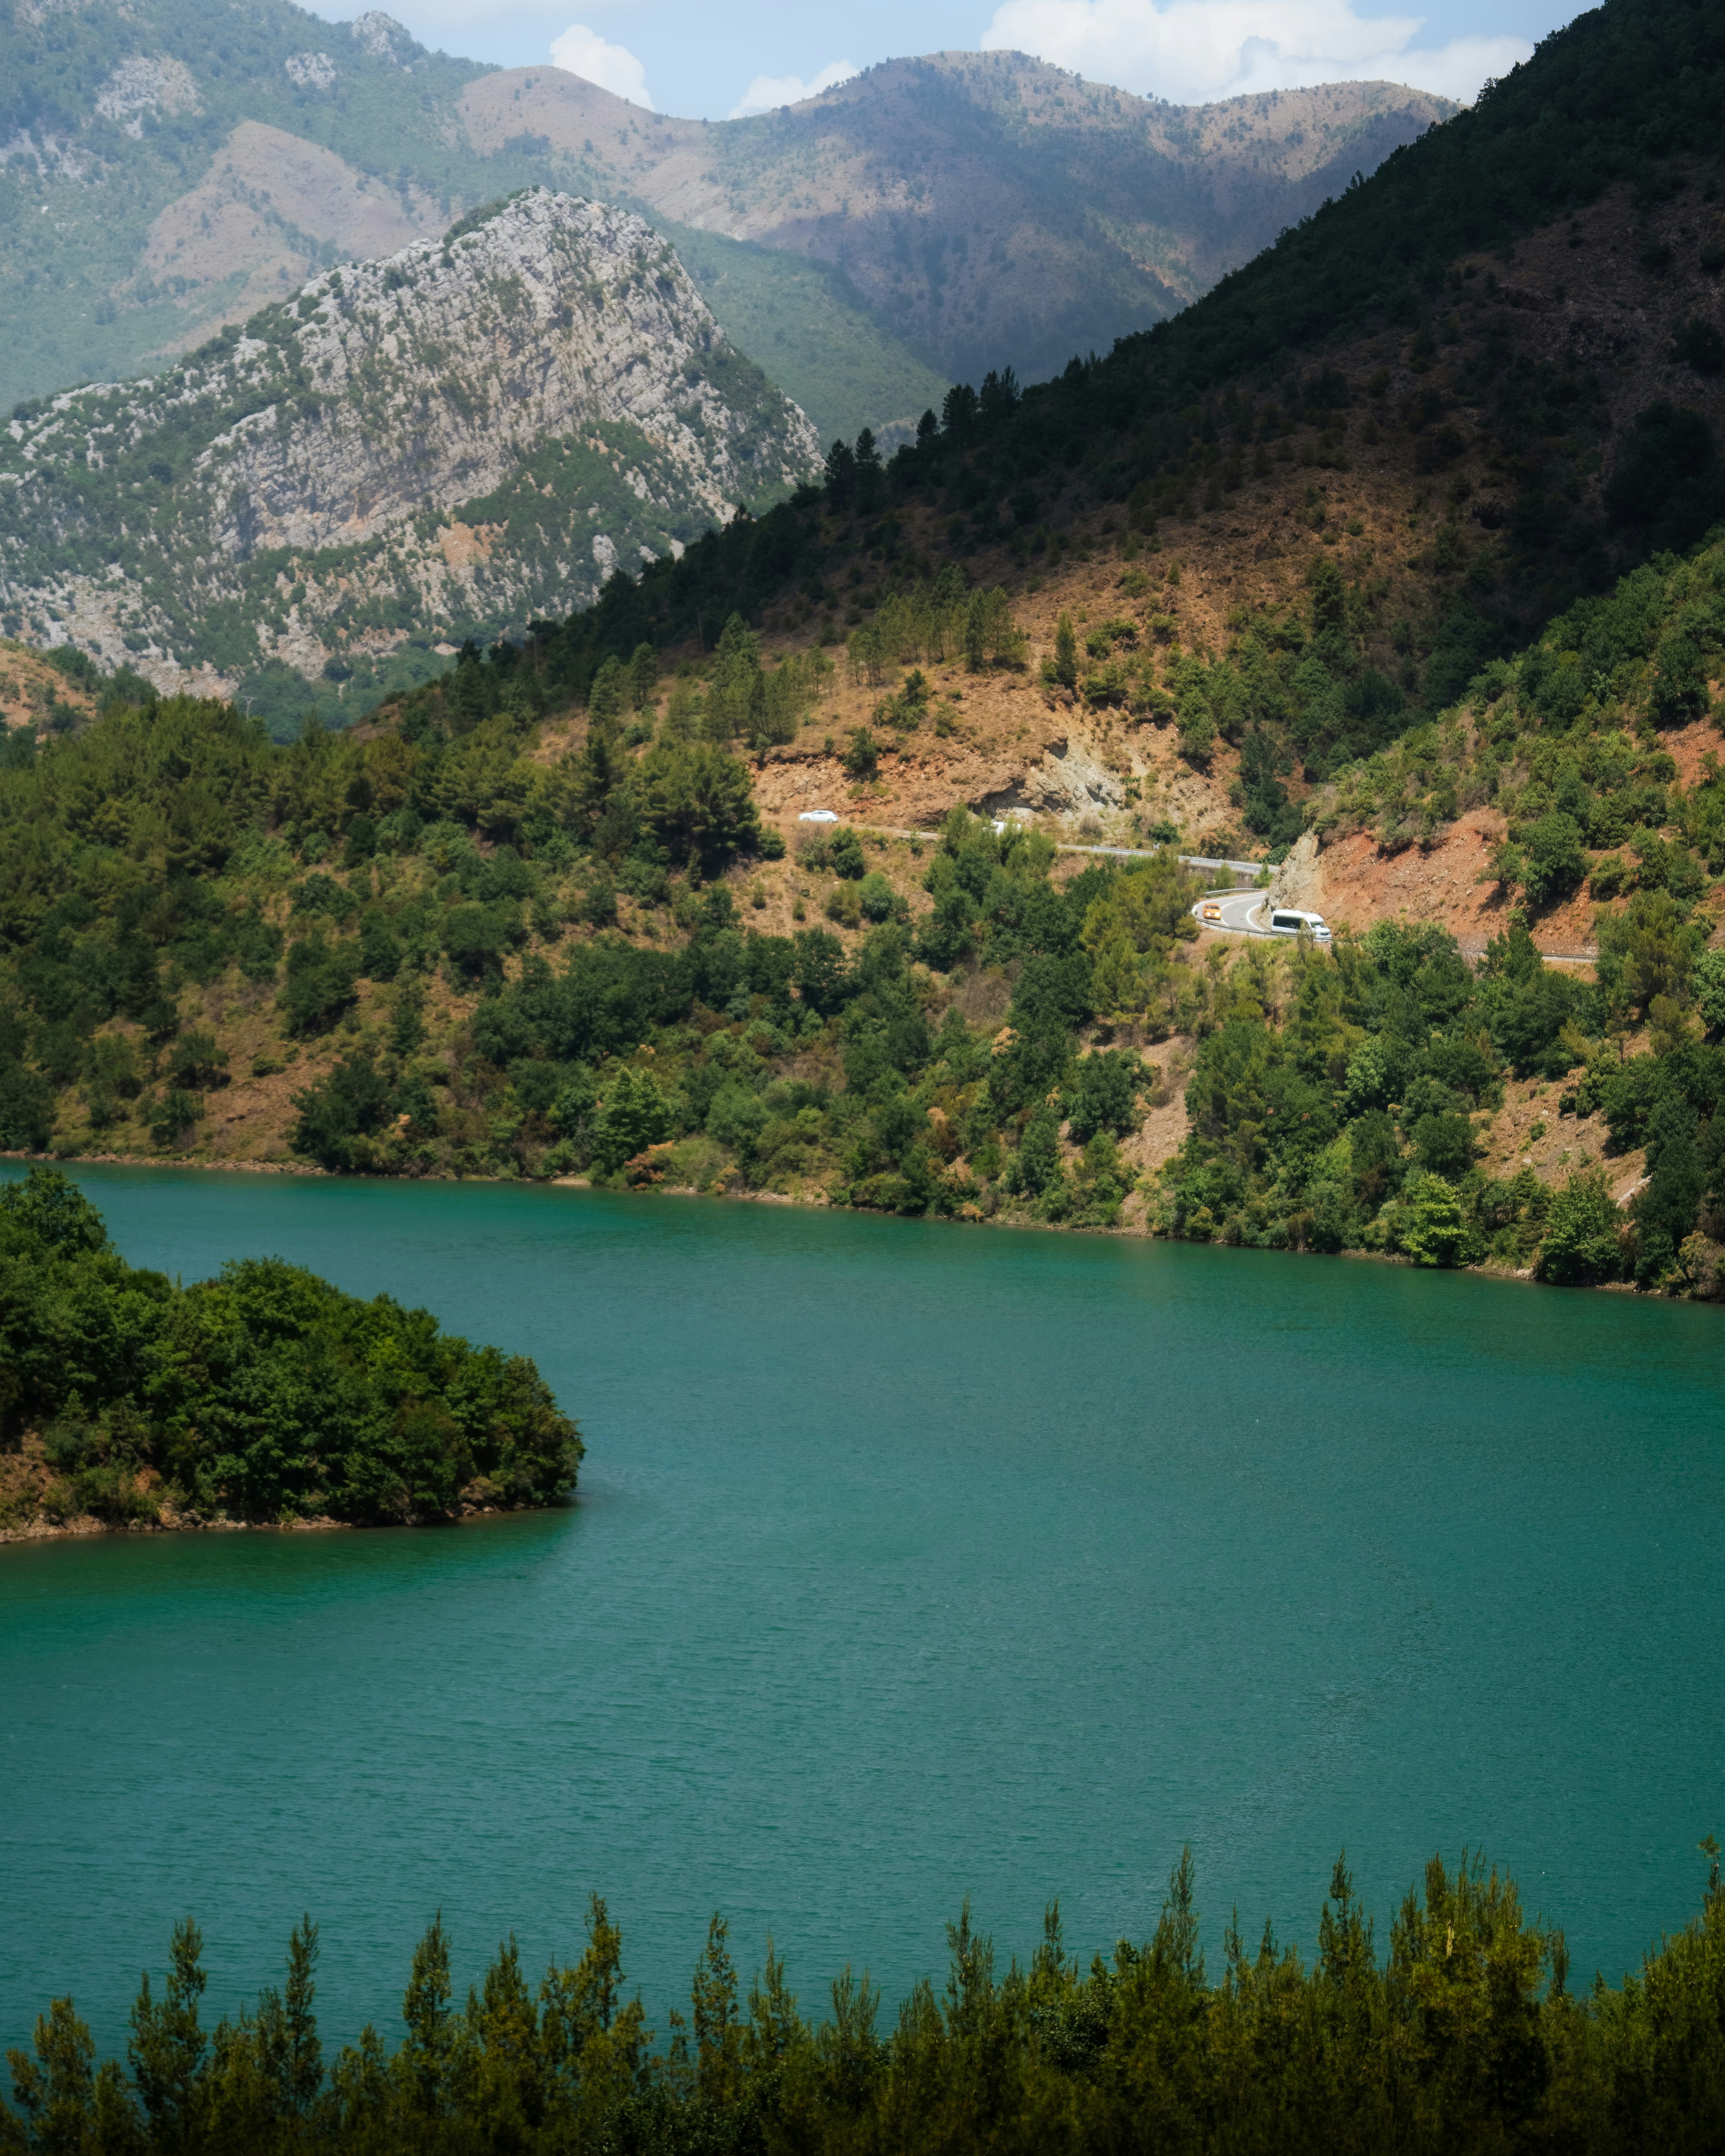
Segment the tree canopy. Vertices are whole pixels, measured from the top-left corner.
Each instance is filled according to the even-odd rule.
[[[234,1261],[216,1279],[187,1287],[126,1262],[111,1245],[99,1214],[60,1170],[39,1167],[0,1188],[0,1466],[13,1455],[0,1499],[16,1520],[92,1516],[115,1524],[223,1518],[263,1523],[324,1517],[364,1525],[449,1517],[465,1509],[545,1506],[572,1491],[583,1448],[531,1361],[442,1332],[429,1312],[404,1309],[386,1296],[364,1301],[280,1259]]]

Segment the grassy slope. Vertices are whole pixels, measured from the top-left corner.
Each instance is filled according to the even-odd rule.
[[[887,331],[840,273],[824,264],[711,234],[657,215],[655,224],[672,240],[687,271],[733,344],[749,356],[808,413],[824,442],[853,439],[861,429],[910,425],[929,407],[939,407],[947,381]]]

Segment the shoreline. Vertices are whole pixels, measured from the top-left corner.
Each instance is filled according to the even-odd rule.
[[[103,1522],[92,1515],[83,1515],[54,1526],[39,1517],[21,1527],[0,1527],[0,1547],[54,1542],[131,1537],[146,1537],[223,1534],[369,1533],[453,1529],[484,1519],[501,1520],[577,1509],[579,1493],[573,1491],[552,1505],[483,1506],[465,1507],[455,1515],[444,1517],[362,1523],[322,1516],[286,1521],[245,1521],[225,1517],[185,1519],[177,1516],[154,1521]]]
[[[0,1159],[71,1168],[81,1164],[300,1176],[350,1183],[393,1184],[433,1182],[592,1190],[591,1178],[578,1175],[549,1177],[435,1174],[393,1176],[340,1174],[309,1164],[261,1161],[234,1162],[106,1153],[65,1156],[0,1149]],[[809,1199],[778,1192],[701,1191],[693,1185],[665,1186],[645,1184],[603,1191],[603,1194],[631,1198],[673,1198],[765,1204],[856,1214],[859,1218],[893,1219],[909,1217],[861,1208],[834,1205],[825,1194]],[[1086,1226],[999,1214],[969,1217],[957,1213],[934,1216],[937,1224],[962,1228],[1008,1228],[1039,1233],[1185,1244],[1188,1239],[1158,1236],[1148,1226]],[[1569,1284],[1540,1280],[1533,1270],[1474,1264],[1428,1269],[1538,1287],[1644,1296],[1651,1299],[1707,1305],[1717,1298],[1691,1296],[1663,1296],[1624,1281]],[[1287,1257],[1343,1259],[1416,1269],[1401,1253],[1351,1248],[1326,1252],[1292,1245],[1262,1254]],[[1191,1247],[1245,1250],[1245,1246],[1211,1242]]]

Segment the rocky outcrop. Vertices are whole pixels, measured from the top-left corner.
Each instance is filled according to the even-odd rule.
[[[537,188],[385,259],[329,271],[150,383],[80,390],[13,420],[0,439],[0,606],[8,628],[34,642],[77,640],[170,686],[193,675],[233,690],[268,663],[346,680],[398,652],[588,604],[613,567],[675,551],[745,503],[777,497],[819,465],[819,443],[804,416],[728,345],[671,248],[636,216]]]

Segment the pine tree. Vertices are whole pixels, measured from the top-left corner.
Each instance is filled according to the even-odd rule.
[[[411,2110],[425,2118],[439,2118],[447,2107],[454,2043],[449,1946],[439,1912],[415,1949],[402,2010],[408,2034],[393,2062]]]
[[[825,487],[829,503],[835,509],[843,511],[850,506],[855,495],[857,475],[855,456],[850,444],[840,439],[834,441],[825,459]]]
[[[637,713],[646,711],[655,703],[659,670],[658,654],[653,644],[644,642],[635,647],[629,665],[630,705]]]
[[[129,2048],[135,2082],[155,2149],[190,2152],[200,2146],[208,2093],[204,2072],[208,2040],[200,2024],[198,2003],[208,1980],[201,1965],[202,1933],[195,1922],[188,1917],[175,1926],[171,1940],[169,1971],[161,2002],[156,2001],[146,1972],[131,2015],[131,2038]]]
[[[1069,689],[1076,689],[1077,679],[1077,645],[1074,625],[1070,613],[1063,610],[1057,619],[1053,663],[1054,678],[1059,685]]]

